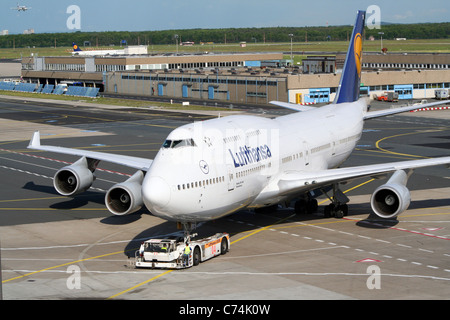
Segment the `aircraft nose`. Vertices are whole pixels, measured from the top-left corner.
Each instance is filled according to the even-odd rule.
[[[161,213],[162,209],[167,206],[170,200],[170,188],[167,182],[162,178],[158,176],[149,176],[144,179],[142,191],[143,195],[144,202],[147,208],[153,213]]]

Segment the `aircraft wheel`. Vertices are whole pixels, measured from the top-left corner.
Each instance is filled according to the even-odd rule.
[[[318,208],[318,203],[317,199],[310,199],[312,200],[308,201],[307,207],[307,211],[308,213],[312,213],[317,212]]]
[[[344,216],[347,216],[348,214],[348,206],[349,205],[345,204],[343,206],[342,204],[342,209],[344,213]]]
[[[345,215],[344,214],[343,210],[338,207],[336,211],[335,212],[335,216],[334,214],[335,218],[341,219],[339,218],[341,218]]]
[[[324,217],[326,218],[333,217],[335,212],[334,207],[334,203],[333,205],[332,203],[324,207]]]
[[[298,214],[303,214],[307,213],[307,202],[304,200],[299,200],[295,202],[295,207],[294,205],[295,213]]]
[[[342,218],[348,214],[348,206],[345,204],[341,205],[338,205],[335,211],[335,217],[338,218]]]

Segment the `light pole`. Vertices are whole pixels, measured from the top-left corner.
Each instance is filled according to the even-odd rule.
[[[294,34],[293,36],[293,34],[289,34],[290,38],[290,48],[291,53],[290,55],[292,65],[293,63],[293,41],[292,43],[293,39]]]
[[[383,47],[383,40],[382,35],[384,35],[384,32],[378,32],[379,35],[380,33],[381,39],[381,46],[380,50],[382,53]]]
[[[179,38],[178,34],[175,34],[174,37],[176,41],[176,55],[178,55],[178,36]]]

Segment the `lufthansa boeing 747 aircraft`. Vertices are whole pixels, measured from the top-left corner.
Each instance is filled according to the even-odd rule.
[[[116,50],[112,49],[100,50],[93,50],[85,51],[81,50],[79,46],[74,42],[72,44],[73,50],[72,55],[87,56],[91,56],[110,55],[122,55],[126,52],[123,50]]]
[[[339,188],[340,183],[363,177],[383,178],[391,175],[388,181],[373,192],[370,203],[375,214],[382,218],[393,218],[407,209],[410,202],[410,193],[406,186],[407,179],[415,168],[450,164],[450,157],[396,162],[339,168],[352,152],[361,136],[365,120],[444,103],[440,102],[417,106],[369,112],[366,99],[359,99],[362,49],[362,37],[365,19],[365,11],[358,11],[336,98],[332,104],[316,108],[273,101],[277,105],[299,111],[272,119],[262,117],[243,115],[230,116],[182,126],[172,131],[153,160],[134,157],[60,147],[41,145],[39,132],[34,133],[28,148],[82,157],[73,164],[59,170],[54,177],[54,186],[61,195],[71,196],[86,191],[94,182],[94,171],[101,160],[136,168],[136,173],[123,183],[112,186],[105,196],[106,207],[115,215],[125,215],[136,211],[145,205],[151,213],[164,219],[181,223],[187,233],[198,222],[217,219],[245,208],[261,208],[295,201],[296,213],[317,210],[316,191],[328,192],[331,203],[325,209],[325,216],[341,217],[348,212],[348,199]]]

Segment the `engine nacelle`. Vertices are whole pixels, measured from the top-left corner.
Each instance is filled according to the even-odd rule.
[[[406,210],[409,206],[411,198],[410,193],[406,186],[408,175],[402,170],[397,170],[388,181],[387,183],[377,188],[372,195],[371,200],[371,206],[373,210],[379,217],[387,219],[393,218]]]
[[[141,208],[143,204],[142,191],[142,182],[145,174],[141,171],[137,171],[134,175],[124,182],[115,185],[109,189],[105,197],[105,203],[107,207],[110,212],[116,215],[126,215],[135,212]]]
[[[53,181],[54,186],[58,193],[65,196],[71,196],[85,191],[89,189],[95,179],[93,172],[88,168],[88,162],[86,158],[82,157],[81,159],[69,166],[67,166],[59,170],[55,175]]]

